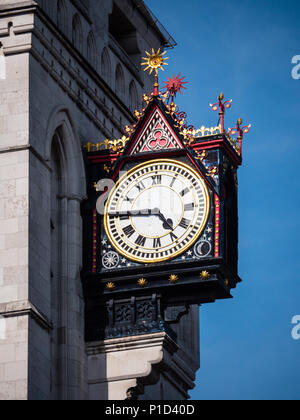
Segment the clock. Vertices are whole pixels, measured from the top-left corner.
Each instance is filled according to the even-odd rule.
[[[109,194],[104,213],[104,228],[107,236],[113,248],[120,254],[128,259],[138,263],[151,264],[171,260],[182,254],[194,244],[203,232],[209,216],[210,200],[207,186],[197,171],[191,167],[177,160],[161,159],[146,162],[135,167],[123,176]]]

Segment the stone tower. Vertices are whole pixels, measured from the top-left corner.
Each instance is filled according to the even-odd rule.
[[[82,266],[82,236],[81,203],[86,197],[86,176],[82,147],[85,142],[121,137],[124,125],[134,122],[132,111],[138,107],[142,93],[151,91],[152,81],[140,68],[141,55],[147,49],[171,46],[173,40],[154,19],[142,0],[1,0],[0,7],[0,399],[42,399],[46,400],[113,399],[124,399],[139,385],[140,399],[184,399],[192,385],[199,364],[199,327],[197,306],[184,316],[177,327],[178,339],[177,344],[162,335],[105,343],[86,343],[84,333],[84,304],[80,274]],[[121,366],[124,360],[136,368],[122,371]]]

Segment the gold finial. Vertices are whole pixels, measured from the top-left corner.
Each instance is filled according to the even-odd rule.
[[[138,284],[140,287],[144,287],[148,285],[148,283],[146,279],[142,278],[138,280]]]
[[[224,94],[222,93],[220,93],[219,98],[219,99],[221,102],[224,98]]]
[[[237,124],[241,125],[243,122],[242,118],[239,118],[237,122]]]
[[[206,271],[202,271],[200,275],[201,279],[204,280],[208,280],[210,278],[210,274],[209,272],[205,270]]]
[[[152,54],[151,54],[146,51],[146,53],[147,57],[143,57],[144,62],[140,64],[147,67],[143,70],[146,71],[150,69],[150,76],[154,70],[157,77],[158,73],[158,69],[164,70],[163,65],[168,65],[165,61],[169,58],[163,58],[166,53],[166,52],[161,53],[161,52],[160,48],[156,54],[154,49],[152,49]]]
[[[106,288],[111,291],[112,290],[114,290],[116,286],[115,285],[114,283],[110,282],[106,284]]]
[[[169,279],[170,283],[174,284],[178,282],[179,281],[179,277],[177,275],[171,274],[173,275],[170,275]]]

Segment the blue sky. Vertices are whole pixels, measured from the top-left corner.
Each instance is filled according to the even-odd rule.
[[[170,58],[167,74],[182,72],[189,83],[188,89],[177,102],[180,107],[188,113],[190,123],[196,126],[217,124],[218,115],[210,110],[208,104],[216,101],[218,94],[222,91],[228,99],[233,99],[232,109],[226,113],[225,127],[233,127],[238,117],[253,125],[251,132],[244,139],[244,163],[239,173],[240,251],[239,273],[244,282],[233,291],[234,299],[203,306],[201,310],[201,368],[198,373],[196,387],[191,393],[191,399],[300,399],[300,341],[293,340],[291,335],[293,315],[300,315],[300,264],[299,253],[300,211],[299,176],[300,81],[292,78],[292,57],[300,54],[300,2],[289,0],[212,0],[208,1],[194,0],[148,0],[147,4],[178,42],[178,46],[167,54]]]

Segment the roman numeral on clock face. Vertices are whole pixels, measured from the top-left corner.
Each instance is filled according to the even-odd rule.
[[[187,188],[183,190],[180,194],[182,197],[186,195],[190,192],[189,188]]]
[[[161,248],[161,239],[159,238],[154,238],[153,243],[153,248]]]
[[[160,185],[162,182],[162,176],[160,175],[154,175],[156,176],[152,176],[152,180],[153,184],[151,185]]]
[[[139,191],[140,192],[146,189],[145,184],[144,186],[143,182],[140,182],[140,183],[136,185],[136,187]]]
[[[188,219],[183,218],[180,223],[179,226],[185,229],[187,229],[189,226],[191,222],[192,221],[186,220]]]
[[[177,240],[178,238],[172,231],[170,234],[171,239],[173,242]]]
[[[184,207],[184,210],[187,211],[193,211],[195,207],[195,204],[193,203],[188,203],[190,204],[186,204]]]
[[[129,239],[135,232],[134,228],[130,225],[129,225],[127,226],[123,229],[123,230],[125,234]]]
[[[173,187],[177,179],[177,176],[174,176],[171,182],[170,187],[171,189]]]
[[[146,238],[141,235],[140,235],[135,242],[136,244],[137,245],[141,247],[145,247],[144,246],[146,242]]]

